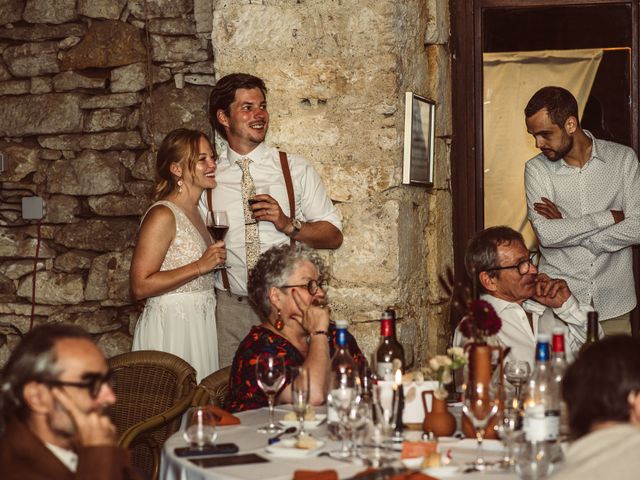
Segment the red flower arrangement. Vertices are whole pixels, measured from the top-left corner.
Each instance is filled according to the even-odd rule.
[[[467,302],[467,313],[460,322],[459,327],[464,336],[472,340],[476,343],[485,343],[487,337],[497,334],[501,328],[502,322],[492,305],[484,300],[477,299]]]

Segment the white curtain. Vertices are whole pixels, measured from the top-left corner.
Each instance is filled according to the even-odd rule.
[[[559,86],[571,91],[578,101],[580,119],[586,103],[603,53],[602,49],[570,50],[494,53],[483,54],[484,98],[483,116],[484,124],[484,209],[485,227],[497,225],[508,225],[522,233],[529,247],[536,245],[535,236],[527,219],[526,202],[524,187],[524,164],[539,152],[532,137],[527,133],[524,118],[524,108],[533,94],[543,86]]]

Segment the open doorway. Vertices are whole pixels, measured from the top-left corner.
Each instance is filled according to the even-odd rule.
[[[638,151],[638,30],[639,0],[616,1],[610,0],[451,0],[453,71],[453,105],[452,182],[454,201],[453,211],[455,268],[459,276],[464,271],[463,260],[465,246],[470,237],[485,226],[485,216],[483,94],[483,53],[490,52],[577,49],[595,48],[605,50],[583,116],[583,126],[604,138],[628,145]],[[637,246],[634,264],[636,271],[636,292],[640,299],[640,282],[637,277],[640,265]],[[520,121],[522,130],[526,132],[523,113]],[[637,325],[639,311],[637,307],[633,317]]]
[[[631,77],[631,8],[627,5],[593,6],[588,8],[554,7],[531,9],[488,9],[482,15],[483,35],[482,45],[483,63],[483,156],[484,226],[507,225],[521,232],[530,248],[536,248],[536,239],[527,217],[523,180],[524,164],[539,152],[524,127],[523,109],[531,95],[545,85],[556,85],[569,89],[578,100],[582,126],[598,138],[631,145],[630,81]],[[597,28],[605,16],[616,29]],[[558,35],[547,35],[548,29],[553,27],[558,29]]]

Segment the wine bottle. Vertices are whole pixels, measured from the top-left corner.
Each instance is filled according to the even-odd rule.
[[[381,320],[381,340],[376,352],[376,372],[379,379],[390,381],[394,380],[395,369],[394,364],[395,359],[396,366],[399,363],[401,369],[405,367],[404,358],[404,351],[402,345],[397,341],[395,333],[395,310],[388,308],[383,314]]]
[[[556,386],[555,387],[559,397],[560,415],[559,434],[564,435],[569,433],[567,406],[562,398],[561,391],[561,383],[565,373],[567,366],[565,351],[565,331],[563,327],[556,327],[553,329],[552,342],[551,367],[553,380]]]
[[[354,392],[360,390],[360,381],[358,369],[349,350],[347,342],[347,336],[348,320],[336,320],[336,348],[333,356],[331,360],[330,376],[327,382],[330,396],[335,389],[353,389]],[[327,403],[327,425],[330,438],[336,439],[339,428],[340,418],[338,412],[328,396]]]
[[[587,337],[584,344],[580,347],[579,354],[583,352],[593,344],[599,340],[598,329],[599,320],[598,316],[598,312],[594,311],[589,311],[587,314]]]

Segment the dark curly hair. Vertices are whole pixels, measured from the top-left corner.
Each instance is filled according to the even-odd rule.
[[[226,133],[222,124],[218,121],[217,116],[218,110],[223,110],[226,116],[230,117],[230,105],[235,99],[236,90],[241,89],[248,89],[259,88],[266,100],[267,89],[263,80],[256,76],[244,73],[235,73],[224,76],[220,79],[213,88],[210,94],[209,101],[209,116],[211,124],[218,134],[227,141]]]
[[[640,340],[632,337],[619,335],[605,338],[584,350],[573,364],[568,367],[562,382],[562,394],[568,408],[570,430],[573,437],[578,438],[590,432],[596,424],[604,422],[630,422],[630,407],[627,399],[631,392],[640,393]]]
[[[562,129],[566,121],[570,116],[574,116],[579,122],[578,111],[578,105],[576,100],[572,93],[562,87],[548,86],[540,89],[532,96],[524,110],[525,117],[530,117],[542,109],[546,108],[551,121]]]
[[[249,298],[258,310],[263,319],[267,320],[273,310],[269,298],[269,292],[272,287],[277,287],[286,284],[288,278],[302,261],[310,261],[318,270],[320,279],[326,278],[327,270],[323,261],[316,251],[298,242],[293,248],[288,244],[273,247],[262,253],[253,269],[249,273],[247,286]]]

